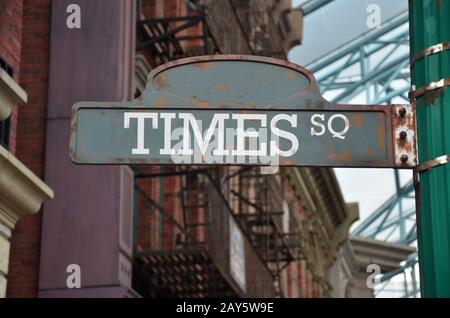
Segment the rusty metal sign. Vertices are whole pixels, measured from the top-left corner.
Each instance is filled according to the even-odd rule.
[[[303,67],[283,61],[263,57],[228,55],[215,55],[178,60],[163,65],[153,70],[149,76],[146,89],[140,98],[131,102],[116,103],[94,102],[81,102],[74,105],[72,114],[70,144],[70,156],[72,161],[81,164],[145,164],[244,165],[358,167],[383,167],[412,168],[416,163],[414,110],[408,105],[336,105],[325,100],[321,95],[312,74]]]

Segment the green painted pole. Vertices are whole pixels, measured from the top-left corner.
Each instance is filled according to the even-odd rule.
[[[441,88],[435,89],[428,84],[450,78],[450,50],[438,49],[438,53],[431,54],[427,53],[423,54],[425,49],[446,42],[450,42],[450,0],[409,0],[411,51],[411,62],[416,61],[412,66],[411,73],[413,89],[415,97],[410,97],[416,105],[418,152],[420,167],[425,167],[424,163],[441,156],[450,154],[450,89],[445,82]],[[419,173],[419,184],[417,196],[418,209],[417,213],[419,258],[421,277],[421,291],[423,297],[450,297],[450,163],[439,165]],[[420,89],[429,86],[426,93]]]

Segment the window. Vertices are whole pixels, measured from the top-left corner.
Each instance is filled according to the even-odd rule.
[[[1,121],[0,122],[0,145],[6,148],[8,148],[9,144],[10,126],[10,117],[5,120]]]
[[[283,11],[281,15],[281,20],[283,24],[284,29],[286,34],[290,32],[291,32],[291,26],[289,20],[289,15],[291,10],[289,9],[287,9]]]
[[[0,56],[0,68],[1,68],[7,72],[12,78],[13,76],[13,70],[11,66],[9,66]]]
[[[10,128],[10,117],[5,120],[1,121],[0,122],[0,143],[3,147],[8,148],[9,144]],[[13,70],[11,66],[9,66],[0,56],[0,68],[4,70],[12,77],[13,77]]]

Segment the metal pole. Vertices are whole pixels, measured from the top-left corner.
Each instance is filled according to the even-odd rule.
[[[448,87],[450,75],[450,51],[446,49],[446,42],[450,41],[450,1],[424,0],[410,0],[409,5],[411,61],[412,66],[411,73],[412,81],[411,102],[416,104],[418,153],[420,164],[416,170],[419,174],[419,183],[416,189],[417,207],[419,257],[422,297],[450,297],[450,164],[446,164],[448,159],[434,160],[438,157],[450,154],[450,91]],[[428,49],[437,45],[437,50]]]

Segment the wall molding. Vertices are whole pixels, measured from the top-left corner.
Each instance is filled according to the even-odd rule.
[[[0,146],[0,221],[12,229],[19,218],[28,215],[37,213],[45,200],[52,199],[54,196],[53,190],[40,179],[4,147]]]
[[[25,91],[21,87],[6,71],[0,68],[0,120],[3,120],[9,117],[14,106],[18,104],[27,102],[27,95]]]

